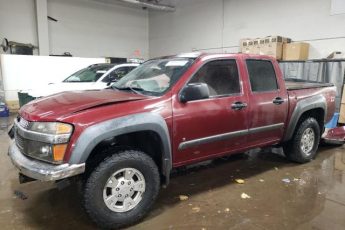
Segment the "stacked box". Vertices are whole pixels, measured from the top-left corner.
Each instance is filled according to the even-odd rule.
[[[247,47],[248,42],[252,39],[248,38],[242,38],[244,39],[240,39],[240,51],[241,51],[246,47]]]
[[[309,55],[309,43],[299,42],[295,42],[293,43],[288,43],[284,44],[283,49],[283,60],[307,60]]]
[[[343,90],[341,101],[340,110],[339,118],[338,122],[342,124],[345,124],[345,90]],[[343,89],[345,89],[345,85],[344,84]]]
[[[274,57],[279,60],[282,59],[283,51],[283,44],[291,42],[291,39],[289,38],[284,37],[280,36],[269,36],[265,38],[250,39],[246,38],[247,39],[241,39],[240,51],[243,53],[252,54],[268,55]]]
[[[262,47],[263,48],[265,43],[265,39],[261,38],[260,40],[259,38],[259,43],[260,49],[259,53],[260,55],[264,55],[263,51]]]
[[[291,39],[289,38],[284,37],[280,36],[269,36],[264,39],[264,43],[261,47],[260,52],[261,50],[260,54],[265,55],[271,56],[279,60],[283,59],[282,58],[283,52],[283,44],[285,44],[291,42]]]
[[[260,46],[261,48],[260,43],[260,38],[256,38],[258,39],[254,39],[253,42],[253,47],[252,51],[254,51],[251,53],[256,54],[260,54]]]
[[[240,42],[240,52],[243,53],[251,54],[253,51],[253,43],[252,39],[246,38],[245,39],[241,39]]]

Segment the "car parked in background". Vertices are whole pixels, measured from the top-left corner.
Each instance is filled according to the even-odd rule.
[[[140,64],[136,63],[112,64],[108,63],[97,64],[91,65],[85,68],[78,71],[67,78],[63,82],[57,83],[50,83],[47,87],[35,90],[31,90],[27,92],[32,98],[37,98],[50,95],[61,92],[67,91],[82,90],[103,89],[107,87],[112,83],[117,81],[134,69]]]

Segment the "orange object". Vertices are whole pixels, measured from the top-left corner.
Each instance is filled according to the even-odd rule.
[[[57,125],[56,133],[59,134],[67,134],[72,132],[72,128],[71,125],[67,124],[60,123],[58,124]]]
[[[67,144],[61,144],[57,145],[54,145],[53,148],[53,153],[54,161],[62,161],[64,157],[65,152],[67,147]]]

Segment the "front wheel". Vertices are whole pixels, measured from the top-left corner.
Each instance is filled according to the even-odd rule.
[[[143,218],[148,212],[158,195],[160,183],[160,178],[157,166],[152,159],[143,152],[130,150],[117,153],[107,158],[98,165],[90,175],[86,181],[84,189],[84,205],[87,212],[97,225],[104,228],[117,228],[133,224]]]
[[[319,123],[314,118],[310,117],[301,122],[295,131],[292,139],[283,145],[285,155],[292,161],[299,163],[304,163],[308,162],[314,158],[316,154],[320,140],[320,130]]]

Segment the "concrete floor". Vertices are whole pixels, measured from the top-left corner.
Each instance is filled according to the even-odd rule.
[[[322,147],[316,160],[304,165],[299,165],[288,162],[284,157],[271,151],[239,155],[214,161],[206,164],[201,164],[186,170],[180,170],[175,173],[168,188],[161,191],[159,198],[151,213],[140,223],[130,229],[270,229],[345,229],[345,148]],[[17,178],[17,171],[12,165],[7,155],[7,149],[10,141],[5,132],[1,132],[0,137],[0,229],[92,229],[96,228],[83,211],[81,207],[77,186],[70,186],[60,191],[51,183],[34,182],[20,185]],[[14,194],[16,190],[28,197],[24,200]],[[237,177],[245,180],[245,184],[239,184],[234,181]],[[178,195],[187,195],[189,199],[181,202]],[[252,198],[246,199],[241,198],[242,192],[247,194]],[[290,183],[283,182],[282,179],[290,179]]]

